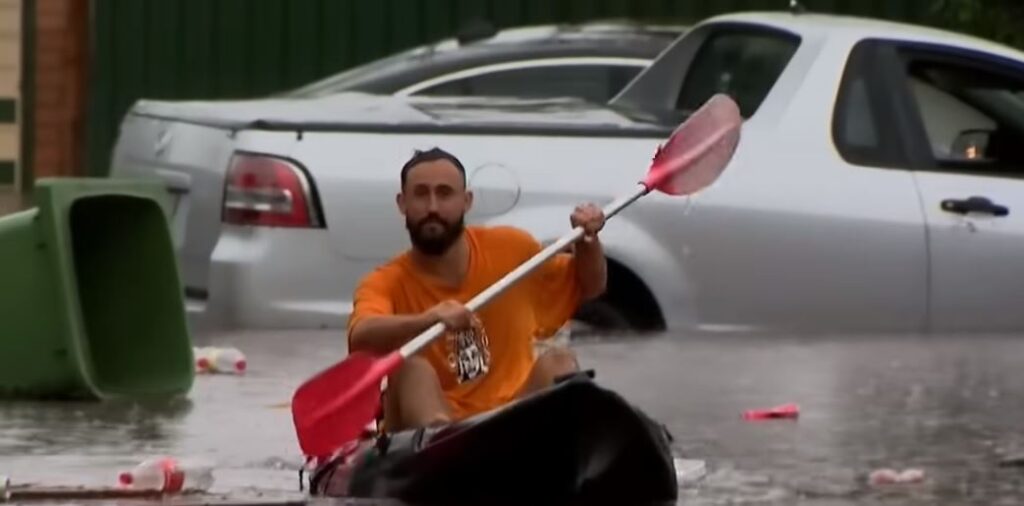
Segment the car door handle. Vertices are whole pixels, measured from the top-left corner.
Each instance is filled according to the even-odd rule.
[[[996,204],[987,198],[976,196],[972,196],[965,200],[959,199],[946,199],[941,202],[941,208],[945,211],[960,214],[977,213],[988,214],[999,217],[1007,216],[1010,210],[1004,206]]]

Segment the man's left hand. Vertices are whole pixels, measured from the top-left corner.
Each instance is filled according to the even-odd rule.
[[[586,203],[576,207],[570,218],[571,227],[582,226],[584,229],[584,241],[589,242],[593,241],[600,230],[603,228],[605,221],[603,210],[599,207],[590,203]]]

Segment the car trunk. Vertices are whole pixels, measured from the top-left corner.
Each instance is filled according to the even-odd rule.
[[[156,178],[162,181],[172,196],[171,229],[187,297],[192,302],[205,300],[210,256],[220,231],[220,210],[225,172],[234,144],[226,131],[211,127],[153,118],[130,115],[125,118],[112,158],[111,177]],[[189,219],[195,215],[204,219]]]
[[[142,100],[136,103],[124,118],[112,158],[111,177],[156,178],[164,182],[174,201],[171,223],[173,236],[190,310],[205,302],[208,292],[211,257],[221,234],[225,182],[232,155],[248,148],[273,156],[288,157],[298,141],[297,130],[305,126],[345,118],[361,123],[380,120],[382,115],[393,121],[424,121],[427,116],[389,97],[377,97],[361,94],[342,94],[337,96],[307,100],[171,101]]]

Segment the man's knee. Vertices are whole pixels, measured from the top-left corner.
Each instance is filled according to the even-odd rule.
[[[439,382],[437,374],[428,360],[418,356],[414,356],[406,359],[398,369],[388,375],[387,382],[387,391],[391,393],[393,398],[396,402],[400,398],[402,393],[409,391],[421,391],[423,386]]]
[[[554,378],[560,376],[577,372],[579,369],[578,361],[576,355],[571,349],[559,347],[547,350],[537,359],[537,366],[541,368]]]
[[[392,381],[400,382],[411,381],[415,382],[424,380],[436,378],[436,372],[428,360],[422,357],[414,356],[406,359],[399,369],[389,376],[389,386]]]
[[[409,357],[397,371],[389,375],[387,388],[385,394],[384,417],[387,430],[391,432],[417,427],[441,424],[451,422],[451,417],[436,372],[430,362],[421,357]]]

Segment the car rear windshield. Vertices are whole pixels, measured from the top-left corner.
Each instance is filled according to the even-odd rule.
[[[792,34],[771,30],[742,27],[732,27],[721,29],[709,35],[696,54],[681,88],[677,101],[677,108],[684,111],[694,111],[716,93],[726,93],[736,101],[744,118],[748,118],[754,114],[789,62],[800,43],[800,38]]]
[[[316,98],[335,94],[352,88],[356,85],[374,77],[378,74],[400,68],[403,65],[429,53],[429,47],[420,46],[356,66],[341,72],[305,85],[299,88],[283,92],[278,96],[290,98]]]

